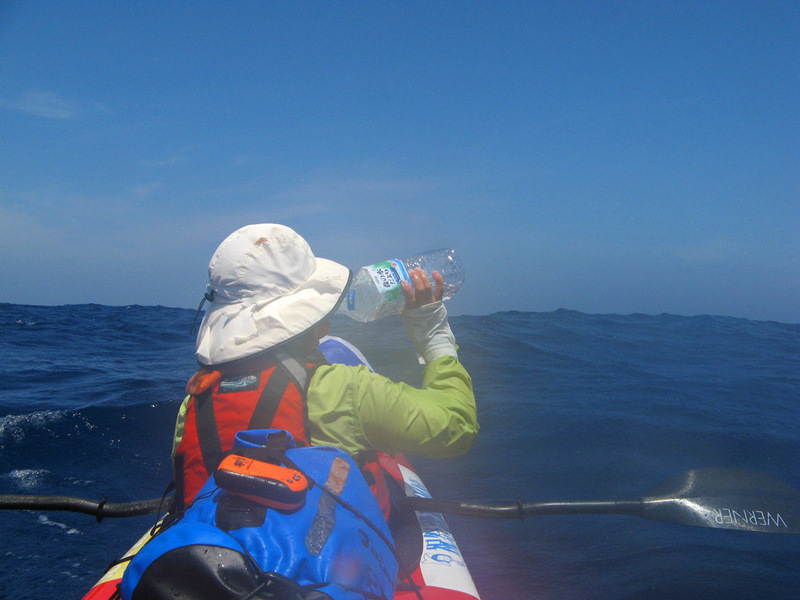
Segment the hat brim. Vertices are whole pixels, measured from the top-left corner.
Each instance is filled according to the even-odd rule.
[[[333,261],[317,257],[314,272],[304,284],[289,294],[268,300],[260,300],[256,295],[231,303],[215,303],[205,314],[198,332],[196,346],[196,357],[201,364],[208,366],[217,366],[254,355],[274,348],[301,336],[332,315],[339,307],[349,286],[352,274],[348,268]]]

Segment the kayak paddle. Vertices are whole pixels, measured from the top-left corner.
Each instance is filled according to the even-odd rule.
[[[533,503],[480,504],[412,497],[407,499],[413,510],[475,517],[496,518],[520,518],[547,515],[602,514],[630,515],[681,525],[770,533],[799,534],[800,530],[800,493],[785,483],[760,472],[740,469],[707,468],[690,471],[671,477],[640,498],[627,500],[539,502]],[[27,509],[72,511],[96,516],[99,522],[102,518],[137,516],[159,512],[165,503],[163,498],[116,504],[62,496],[0,495],[0,510]]]

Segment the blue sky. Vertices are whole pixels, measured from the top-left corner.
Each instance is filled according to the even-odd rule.
[[[316,253],[352,267],[446,245],[458,249],[467,267],[467,283],[449,305],[454,314],[485,314],[501,310],[546,311],[564,308],[590,313],[713,314],[800,323],[800,5],[796,2],[77,2],[0,0],[0,301],[28,304],[101,303],[196,307],[205,288],[207,263],[217,245],[234,229],[252,222],[284,222],[305,236]]]

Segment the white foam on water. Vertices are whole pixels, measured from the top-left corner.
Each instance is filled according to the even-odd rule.
[[[65,417],[65,411],[38,411],[33,413],[18,415],[6,415],[0,419],[0,443],[11,441],[18,443],[22,442],[28,433],[32,431],[39,430],[59,421]]]
[[[38,517],[38,521],[41,525],[52,526],[62,529],[66,535],[70,535],[81,534],[79,530],[71,527],[65,524],[55,521],[50,520],[46,515],[40,514]]]
[[[38,488],[41,484],[52,472],[45,469],[14,469],[1,477],[12,480],[17,487],[22,491],[30,492]]]

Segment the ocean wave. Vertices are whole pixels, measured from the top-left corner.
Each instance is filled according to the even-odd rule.
[[[40,514],[38,517],[38,522],[42,525],[56,527],[63,530],[66,535],[70,535],[81,534],[80,530],[65,524],[49,519],[46,515]]]
[[[36,321],[32,321],[20,319],[19,318],[16,322],[17,325],[26,326],[26,327],[30,326],[34,326],[38,324],[38,322]]]
[[[66,417],[66,411],[48,410],[19,415],[6,415],[0,419],[0,448],[3,448],[5,443],[12,441],[16,443],[21,443],[29,433],[43,430],[60,421]]]
[[[488,502],[518,497],[529,501],[637,497],[663,478],[704,465],[763,470],[800,488],[795,466],[800,447],[798,410],[800,326],[710,316],[640,315],[587,315],[570,310],[547,313],[510,312],[451,318],[462,361],[473,380],[482,432],[466,456],[444,460],[413,459],[434,497]],[[175,417],[186,380],[196,368],[189,328],[194,310],[90,305],[43,308],[0,304],[0,330],[8,375],[2,403],[6,416],[0,416],[0,484],[14,493],[66,494],[122,501],[159,495],[172,476],[170,453]],[[519,524],[447,518],[484,597],[637,598],[698,597],[720,588],[730,597],[797,598],[799,572],[795,536],[736,535],[615,516],[553,516]],[[95,535],[105,543],[92,544],[93,528],[66,538],[73,520],[52,514],[37,524],[38,513],[27,512],[0,522],[0,538],[15,541],[10,547],[22,557],[6,569],[15,579],[13,587],[0,580],[0,597],[79,597],[93,582],[53,576],[74,559],[65,542],[80,546],[81,562],[101,568],[111,557],[110,541],[119,541],[121,551],[153,523],[150,518],[110,520]],[[332,319],[332,333],[354,343],[381,374],[417,385],[422,373],[398,318],[360,324],[338,315]],[[35,595],[15,575],[38,584]]]
[[[10,479],[17,488],[24,492],[31,492],[39,488],[46,478],[52,474],[51,471],[44,469],[14,469],[8,473],[1,476],[4,479]]]

